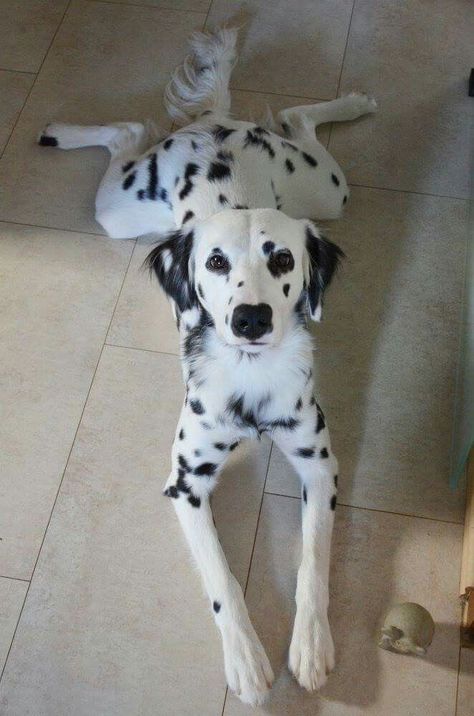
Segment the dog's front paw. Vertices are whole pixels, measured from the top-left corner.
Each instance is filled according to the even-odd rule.
[[[263,703],[274,680],[273,671],[263,647],[254,631],[250,632],[233,624],[222,631],[223,641],[225,671],[228,684],[231,689],[240,699],[244,703],[254,706]]]
[[[320,689],[326,682],[328,673],[333,669],[335,664],[334,647],[327,614],[311,607],[306,609],[299,607],[297,611],[289,653],[289,668],[301,686],[311,691]]]
[[[353,105],[359,115],[376,112],[378,107],[377,103],[375,99],[368,96],[367,94],[358,92],[352,92],[346,96],[347,98]]]

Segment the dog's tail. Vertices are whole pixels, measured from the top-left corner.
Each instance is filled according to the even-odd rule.
[[[181,123],[187,123],[206,112],[227,116],[230,109],[230,100],[229,81],[236,58],[235,48],[237,37],[237,28],[222,28],[211,34],[197,32],[192,35],[190,42],[192,51],[185,59],[183,64],[176,69],[165,91],[165,103],[170,116]]]

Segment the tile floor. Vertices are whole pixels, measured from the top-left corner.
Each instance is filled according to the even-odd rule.
[[[328,299],[326,320],[315,332],[319,348],[316,366],[321,399],[332,425],[334,443],[343,468],[332,563],[331,614],[339,665],[320,695],[308,695],[297,688],[284,666],[291,625],[299,540],[299,491],[292,471],[268,441],[243,446],[232,457],[215,498],[216,521],[232,569],[245,588],[250,612],[278,676],[269,702],[256,712],[283,715],[467,716],[474,712],[474,658],[459,649],[457,602],[464,495],[448,488],[454,385],[461,316],[469,173],[467,145],[472,101],[466,98],[465,77],[474,60],[474,6],[467,0],[434,0],[428,14],[423,0],[293,0],[212,0],[0,0],[0,284],[2,392],[0,503],[0,710],[1,716],[227,716],[252,712],[226,691],[219,639],[169,502],[161,497],[182,390],[175,331],[165,299],[138,269],[148,249],[146,241],[115,242],[105,238],[93,218],[93,196],[107,158],[99,149],[63,154],[35,146],[36,132],[51,119],[96,123],[153,116],[169,128],[160,95],[172,69],[182,58],[190,31],[231,19],[243,24],[240,62],[233,77],[235,113],[254,116],[268,103],[274,108],[329,98],[358,87],[376,95],[381,107],[377,116],[325,130],[324,139],[345,168],[353,188],[345,219],[326,228],[349,257]],[[438,625],[427,659],[402,658],[376,648],[376,630],[388,605],[402,599],[426,604]]]

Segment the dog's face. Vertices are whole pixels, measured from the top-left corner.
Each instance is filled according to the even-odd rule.
[[[307,220],[294,220],[277,210],[264,209],[260,210],[226,210],[212,216],[187,233],[177,232],[153,251],[148,260],[149,265],[154,269],[164,289],[176,303],[181,312],[201,305],[211,317],[219,336],[226,344],[238,346],[247,352],[260,352],[267,346],[278,344],[297,311],[307,310],[314,320],[320,320],[323,293],[333,274],[342,252],[333,244],[320,237],[316,227]]]

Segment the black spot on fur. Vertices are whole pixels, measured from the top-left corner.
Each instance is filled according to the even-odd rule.
[[[227,326],[229,322],[229,318],[228,314],[226,314],[225,319],[225,323]]]
[[[215,125],[211,130],[214,137],[217,142],[221,143],[234,132],[237,130],[228,128],[221,125]]]
[[[239,441],[237,441],[233,443],[229,446],[229,451],[231,451],[235,450],[238,445],[239,445]]]
[[[192,495],[191,494],[188,498],[188,501],[193,507],[198,508],[199,508],[201,504],[201,500],[199,497]]]
[[[238,288],[242,287],[244,285],[244,281],[240,281],[237,285]]]
[[[239,396],[234,394],[228,399],[226,407],[226,412],[229,413],[236,422],[245,427],[250,427],[258,430],[257,419],[252,410],[248,409],[244,409],[243,402],[244,404],[244,395]]]
[[[147,195],[149,199],[154,200],[157,198],[158,178],[158,172],[157,157],[156,153],[152,153],[149,157],[148,169],[149,175],[147,191]]]
[[[340,184],[340,181],[338,177],[334,174],[332,172],[331,177],[332,181],[335,185],[337,188]]]
[[[180,454],[179,456],[178,454],[178,461],[181,468],[186,472],[191,472],[191,468],[189,464],[184,456]]]
[[[218,197],[219,203],[223,205],[224,204],[229,203],[227,197],[221,193]]]
[[[337,497],[338,496],[334,495],[331,498],[330,503],[330,507],[333,511],[336,509]]]
[[[301,396],[297,401],[295,405],[295,409],[296,411],[300,411],[302,409],[303,403]]]
[[[287,158],[285,161],[285,167],[288,174],[292,174],[295,170],[295,167],[293,163],[290,159]]]
[[[194,212],[190,210],[188,210],[184,215],[182,222],[182,224],[184,224],[195,216]]]
[[[131,172],[124,180],[122,184],[123,191],[124,190],[128,190],[133,184],[136,178],[136,174],[135,172]]]
[[[227,445],[225,443],[219,442],[218,443],[214,443],[214,448],[216,448],[218,450],[223,451],[227,449]]]
[[[344,255],[341,249],[337,246],[323,237],[316,237],[313,232],[311,225],[306,225],[306,247],[310,261],[310,280],[307,292],[310,308],[313,313],[318,305],[322,304],[322,300],[325,290],[330,283],[341,259]]]
[[[193,474],[199,476],[210,476],[214,475],[218,467],[217,464],[206,462],[208,463],[203,463],[194,469]]]
[[[179,433],[179,440],[183,440],[185,436],[184,430],[182,427]]]
[[[196,164],[191,162],[186,165],[184,177],[184,185],[179,193],[179,198],[182,200],[188,196],[192,190],[194,186],[193,182],[191,181],[192,177],[193,177],[199,173],[199,166]]]
[[[275,248],[275,243],[271,241],[267,241],[262,245],[262,249],[265,255],[267,255],[271,253]]]
[[[208,181],[215,181],[227,179],[231,178],[231,172],[230,167],[225,164],[221,162],[211,162],[208,172],[207,177]]]
[[[308,165],[312,167],[317,167],[318,163],[316,159],[311,155],[306,152],[303,151],[302,154],[303,158]]]
[[[315,432],[317,434],[322,430],[325,428],[325,417],[323,412],[318,403],[317,406],[317,423]]]
[[[44,146],[49,146],[54,147],[58,146],[58,142],[57,138],[44,135],[42,135],[39,140],[39,145]]]
[[[249,209],[249,205],[237,204],[233,206],[233,209],[238,210],[245,210]]]
[[[145,198],[145,190],[141,189],[137,191],[137,198],[140,200],[144,200]]]
[[[254,130],[247,130],[246,137],[244,143],[244,149],[251,146],[258,148],[267,153],[272,160],[275,156],[275,152],[272,146],[267,140],[262,137],[260,133]]]
[[[213,603],[213,609],[215,613],[219,613],[220,609],[221,609],[221,605],[219,602],[215,601]]]
[[[178,488],[174,485],[173,485],[164,490],[164,495],[170,497],[174,498],[178,498],[179,494]]]
[[[294,454],[297,456],[305,458],[311,458],[313,457],[315,452],[314,448],[308,448],[305,447],[301,448],[297,448]]]
[[[228,304],[230,306],[233,300],[233,296],[232,295],[229,299]]]
[[[199,399],[192,399],[190,402],[190,406],[192,411],[196,414],[201,415],[205,413],[205,411],[204,407]]]
[[[348,199],[347,195],[344,195],[343,202],[344,206],[347,202],[347,198]]]
[[[205,300],[205,296],[201,285],[199,282],[197,288],[199,296],[204,300]]]
[[[132,169],[135,165],[135,161],[132,160],[123,165],[122,169],[123,173],[126,173]]]
[[[172,145],[175,139],[171,138],[169,139],[168,139],[163,143],[163,147],[165,151],[168,151]]]
[[[212,425],[209,423],[205,421],[201,421],[200,423],[203,428],[207,430],[211,430],[212,429]]]
[[[290,126],[285,122],[281,122],[281,127],[285,136],[290,137],[291,137],[292,134]]]
[[[283,292],[286,297],[288,297],[288,295],[290,288],[290,284],[284,284],[283,287]]]
[[[191,146],[194,151],[198,151],[198,144],[193,140],[191,140]]]
[[[334,484],[336,488],[338,484],[338,475],[336,475],[338,474],[334,475]]]
[[[306,487],[303,487],[303,491],[302,492],[303,496],[303,500],[306,505],[307,501],[307,492]]]
[[[316,400],[313,394],[310,399],[310,405],[312,406],[316,404]]]
[[[300,425],[300,421],[294,417],[282,418],[284,417],[268,421],[265,425],[265,430],[270,430],[278,428],[289,430],[293,430]]]
[[[329,454],[327,448],[322,448],[320,451],[320,458],[328,458],[329,456]]]
[[[216,155],[218,160],[227,163],[232,163],[234,160],[234,156],[232,152],[231,151],[223,150],[219,150]]]
[[[260,134],[264,134],[269,135],[270,133],[269,131],[264,128],[260,126],[256,125],[253,130],[255,133]]]
[[[201,454],[201,450],[197,449],[195,449],[194,452],[194,454],[196,457],[200,457],[202,453]]]

